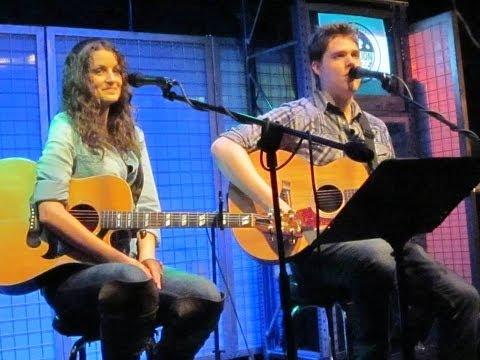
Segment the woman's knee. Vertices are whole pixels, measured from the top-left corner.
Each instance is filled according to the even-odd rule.
[[[111,281],[104,284],[99,291],[98,298],[99,309],[101,313],[117,313],[127,317],[153,313],[158,308],[159,298],[158,288],[152,279],[138,282],[118,281]]]
[[[179,298],[175,300],[170,308],[170,317],[171,315],[170,323],[179,328],[188,328],[191,330],[198,328],[210,329],[216,325],[223,310],[224,300],[223,294],[222,293],[219,301],[214,301],[205,299],[189,297],[185,298]]]
[[[223,300],[223,295],[219,290],[217,286],[211,281],[207,279],[203,279],[203,280],[199,285],[199,294],[201,298],[210,301],[215,302],[219,302]]]
[[[222,300],[222,294],[214,283],[210,280],[202,276],[197,275],[184,272],[173,268],[165,267],[164,269],[163,280],[164,290],[168,293],[174,294],[175,297],[189,297],[203,299],[215,302],[218,302]]]
[[[127,264],[114,263],[116,264],[112,264],[112,268],[113,276],[117,281],[134,283],[137,282],[143,282],[149,280],[149,279],[143,270],[136,266]]]

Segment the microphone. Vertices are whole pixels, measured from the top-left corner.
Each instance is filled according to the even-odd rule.
[[[375,78],[381,80],[387,80],[391,79],[393,75],[387,73],[370,70],[359,67],[354,67],[352,68],[351,68],[348,75],[351,79],[370,78]]]
[[[140,73],[130,73],[128,76],[128,82],[131,86],[135,87],[139,87],[148,85],[152,85],[159,86],[163,88],[166,87],[170,87],[178,84],[178,80],[170,79],[165,77],[157,76],[152,76],[144,75]]]
[[[373,159],[375,155],[373,151],[367,147],[363,141],[351,141],[344,144],[344,148],[343,150],[346,155],[351,159],[355,161],[362,162],[368,162]]]

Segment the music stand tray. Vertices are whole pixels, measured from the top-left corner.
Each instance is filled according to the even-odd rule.
[[[480,158],[460,157],[456,158],[393,159],[383,161],[356,192],[316,240],[311,244],[314,246],[325,243],[357,240],[380,237],[389,240],[407,240],[415,235],[433,231],[465,197],[467,197],[480,181]]]
[[[406,360],[414,360],[414,345],[406,339],[408,302],[408,289],[405,279],[405,267],[403,261],[403,247],[408,240],[415,235],[433,231],[474,188],[480,181],[480,158],[461,157],[457,158],[395,159],[383,161],[314,242],[311,246],[317,246],[325,243],[340,242],[373,238],[384,238],[392,247],[395,260],[401,332],[402,358]]]

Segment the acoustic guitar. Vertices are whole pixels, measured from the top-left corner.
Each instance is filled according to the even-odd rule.
[[[314,239],[316,234],[317,220],[315,197],[317,197],[319,208],[319,218],[320,230],[324,229],[343,207],[355,192],[365,181],[369,174],[364,164],[345,158],[340,158],[324,166],[314,166],[314,174],[316,186],[315,195],[311,184],[310,165],[308,161],[299,155],[295,155],[288,164],[277,172],[277,177],[280,197],[296,210],[295,220],[302,226],[303,237],[284,236],[285,259],[293,257],[303,251]],[[278,261],[277,242],[275,236],[252,228],[238,228],[232,230],[237,241],[243,250],[258,260],[269,262]],[[251,212],[256,213],[261,213],[265,210],[255,203],[236,187],[230,183],[229,194],[229,211],[233,213]],[[250,158],[258,172],[265,181],[270,185],[270,174],[262,165],[259,150],[250,154]],[[283,164],[292,154],[285,151],[277,151],[278,165]]]
[[[45,237],[38,219],[35,207],[31,205],[30,200],[34,190],[35,180],[35,162],[20,158],[0,159],[0,229],[3,238],[0,242],[0,262],[2,266],[0,273],[0,292],[11,294],[20,294],[36,290],[36,279],[42,274],[66,264],[81,263],[75,251],[59,256],[53,248],[50,239]],[[69,196],[67,210],[102,241],[109,243],[113,233],[118,230],[152,229],[165,228],[208,228],[215,227],[236,228],[256,228],[259,232],[271,233],[274,229],[271,216],[251,213],[222,213],[220,217],[218,213],[176,212],[146,212],[134,211],[134,203],[129,185],[122,179],[112,176],[98,176],[79,179],[72,179],[69,186]],[[286,234],[299,230],[299,225],[290,217],[285,216],[282,225]]]

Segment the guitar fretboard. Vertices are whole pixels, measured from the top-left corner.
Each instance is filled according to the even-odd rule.
[[[222,226],[228,228],[254,227],[258,219],[254,214],[236,214],[224,213],[222,216],[223,221],[220,225],[218,213],[199,213],[143,212],[129,212],[107,211],[102,211],[100,214],[102,228],[112,229],[161,228],[177,228],[218,227]]]

